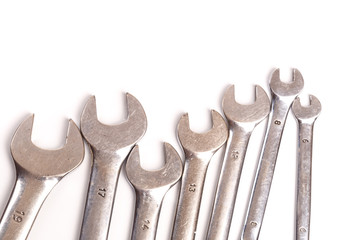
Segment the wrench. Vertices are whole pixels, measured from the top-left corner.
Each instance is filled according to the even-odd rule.
[[[139,141],[146,132],[147,122],[145,113],[141,105],[135,97],[127,93],[128,119],[119,125],[109,126],[98,121],[97,117],[95,97],[93,96],[89,99],[83,111],[81,118],[81,131],[84,137],[90,146],[93,157],[93,161],[87,198],[80,237],[80,240],[105,240],[108,236],[116,188],[120,171],[121,165],[133,146]]]
[[[195,239],[197,222],[205,178],[208,165],[212,157],[219,148],[224,145],[228,137],[228,133],[226,123],[220,114],[214,110],[211,110],[213,125],[211,130],[203,134],[196,133],[190,130],[188,114],[184,114],[181,118],[178,125],[178,137],[185,154],[185,159],[184,170],[182,178],[182,183],[172,237],[172,240],[186,240]]]
[[[22,122],[16,131],[11,142],[11,152],[15,165],[17,179],[6,208],[0,221],[0,240],[22,240],[26,239],[30,231],[40,209],[47,196],[58,182],[66,175],[77,167],[82,161],[84,157],[84,144],[79,130],[73,121],[69,120],[68,132],[65,145],[61,149],[53,150],[46,150],[39,148],[32,143],[31,137],[34,115],[31,115]]]
[[[256,240],[258,239],[269,195],[277,158],[278,152],[285,123],[289,109],[293,101],[303,88],[304,82],[301,74],[297,69],[293,69],[293,81],[289,83],[282,82],[280,79],[280,72],[277,68],[273,73],[270,82],[270,87],[272,94],[272,98],[271,109],[263,146],[254,182],[249,204],[244,227],[242,234],[241,239],[246,240]]]
[[[140,165],[139,147],[136,145],[129,155],[126,165],[126,171],[127,177],[134,189],[136,194],[136,207],[131,240],[155,240],[159,216],[163,199],[168,190],[178,182],[182,174],[182,162],[180,157],[174,148],[169,143],[164,143],[165,151],[165,166],[159,170],[155,171],[145,171]]]
[[[227,240],[231,223],[237,192],[244,160],[248,143],[253,130],[258,124],[268,116],[270,109],[270,101],[265,91],[259,86],[255,86],[256,100],[252,105],[240,105],[235,100],[234,89],[234,85],[232,85],[226,91],[223,98],[223,111],[228,121],[229,129],[229,138],[227,142],[226,152],[220,176],[214,203],[213,210],[208,230],[207,240]]]
[[[299,97],[295,99],[292,106],[292,110],[298,122],[298,131],[299,135],[298,140],[298,151],[297,174],[297,195],[296,228],[296,240],[308,240],[310,232],[311,195],[311,175],[312,155],[313,131],[314,123],[321,111],[321,102],[314,96],[310,94],[310,105],[306,107],[302,106],[301,105]]]

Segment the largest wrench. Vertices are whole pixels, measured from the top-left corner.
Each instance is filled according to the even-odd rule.
[[[286,119],[290,108],[293,101],[303,88],[304,82],[301,74],[297,69],[293,69],[293,81],[289,83],[280,82],[280,72],[277,68],[273,73],[270,82],[270,87],[272,94],[272,98],[271,111],[269,115],[269,119],[263,147],[255,179],[246,218],[245,224],[241,238],[244,240],[257,240],[260,232],[271,185],[275,168],[277,156]]]
[[[82,226],[80,240],[103,240],[107,239],[110,222],[117,183],[121,165],[123,161],[137,141],[144,135],[147,127],[147,122],[145,113],[141,105],[136,98],[127,93],[128,115],[128,120],[119,125],[111,126],[100,123],[97,118],[95,97],[91,97],[88,101],[83,111],[81,118],[81,130],[85,138],[90,145],[93,156],[93,161],[88,194]]]
[[[15,164],[17,179],[10,199],[0,222],[0,240],[22,240],[26,239],[41,207],[47,196],[58,182],[66,175],[77,167],[82,162],[84,155],[84,144],[79,130],[73,121],[70,119],[66,142],[63,148],[55,150],[47,150],[39,148],[32,143],[31,138],[34,114],[25,120],[19,127],[14,135],[11,144],[11,153]]]

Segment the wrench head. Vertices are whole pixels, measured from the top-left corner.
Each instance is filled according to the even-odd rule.
[[[33,114],[22,122],[16,131],[12,139],[10,147],[12,156],[15,162],[17,168],[25,171],[35,176],[44,177],[62,177],[77,167],[82,161],[84,157],[84,143],[80,132],[75,123],[71,120],[69,120],[69,126],[65,144],[61,149],[53,150],[48,150],[42,149],[33,144],[31,138],[34,116]]]
[[[290,96],[294,96],[294,97],[300,93],[304,86],[304,81],[300,71],[294,68],[293,71],[293,81],[288,83],[286,82],[282,82],[280,79],[280,69],[276,69],[272,74],[270,81],[270,87],[272,92],[276,95],[285,97]]]
[[[211,111],[212,121],[212,128],[205,133],[200,134],[192,131],[189,124],[189,118],[187,113],[182,116],[179,121],[178,126],[178,137],[186,155],[206,153],[214,154],[227,140],[228,136],[228,130],[225,121],[221,115],[217,111],[213,110]]]
[[[123,148],[133,146],[145,134],[147,126],[147,119],[143,108],[139,101],[135,97],[128,93],[126,94],[128,110],[128,117],[126,121],[118,125],[106,125],[100,122],[97,117],[96,103],[95,96],[90,97],[84,108],[81,118],[81,131],[85,139],[91,146],[93,150],[109,152],[115,152]]]
[[[161,169],[154,171],[147,171],[142,168],[140,163],[139,146],[135,145],[128,157],[126,164],[126,171],[127,177],[130,183],[134,186],[135,190],[149,190],[167,187],[168,189],[174,185],[182,176],[182,162],[180,157],[175,149],[168,143],[164,143],[165,155],[165,165]]]
[[[321,111],[321,104],[319,100],[314,96],[313,95],[309,95],[310,105],[308,106],[302,106],[299,97],[297,97],[294,101],[292,105],[292,110],[296,118],[301,121],[315,121],[316,119],[319,115]]]
[[[224,113],[227,119],[230,124],[252,123],[254,127],[265,118],[266,118],[270,111],[270,101],[266,93],[263,88],[257,85],[255,87],[255,102],[249,105],[245,105],[237,103],[235,99],[235,90],[234,85],[231,85],[226,91],[224,95],[222,104]]]

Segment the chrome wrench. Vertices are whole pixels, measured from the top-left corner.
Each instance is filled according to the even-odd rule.
[[[80,240],[103,240],[107,239],[109,230],[115,193],[121,166],[123,161],[137,141],[139,141],[145,133],[147,125],[146,115],[141,105],[134,96],[127,94],[128,115],[128,119],[124,122],[118,125],[111,126],[100,123],[97,118],[95,97],[94,96],[89,99],[83,111],[81,118],[81,131],[84,137],[90,146],[93,157],[92,170],[90,178],[89,188],[80,236]]]
[[[135,190],[136,198],[136,202],[134,220],[131,240],[155,240],[159,216],[163,199],[168,190],[178,182],[182,174],[182,162],[180,157],[174,148],[169,143],[164,143],[165,151],[165,166],[156,171],[147,171],[142,168],[140,164],[139,147],[136,145],[130,153],[126,163],[126,173],[129,181]]]
[[[11,153],[16,167],[17,179],[5,211],[0,221],[0,240],[22,240],[26,239],[45,199],[58,182],[66,175],[79,166],[84,157],[84,144],[79,130],[74,122],[70,119],[66,142],[63,148],[56,150],[46,150],[39,148],[32,143],[31,138],[34,114],[22,122],[16,131],[11,142]]]
[[[280,72],[277,68],[273,73],[270,80],[270,87],[272,94],[271,112],[270,111],[268,124],[263,146],[253,186],[244,227],[241,238],[243,240],[257,240],[260,232],[267,202],[269,195],[277,158],[278,152],[285,123],[289,110],[293,101],[303,88],[304,82],[301,74],[297,69],[293,69],[293,81],[289,83],[282,82],[280,79]]]
[[[270,101],[265,91],[259,86],[255,86],[256,99],[254,103],[249,105],[243,105],[239,104],[235,101],[234,84],[226,90],[223,99],[223,110],[229,125],[229,138],[227,142],[226,152],[220,176],[216,194],[211,218],[208,230],[207,240],[227,240],[229,232],[238,188],[242,169],[248,143],[253,130],[258,124],[268,116],[270,109]]]
[[[296,216],[296,240],[308,240],[310,235],[310,225],[311,203],[311,190],[312,158],[313,136],[313,131],[314,123],[321,111],[321,102],[314,96],[310,94],[310,105],[305,107],[301,105],[299,97],[295,99],[292,106],[292,110],[298,122],[298,148],[297,171],[297,193]]]
[[[195,133],[190,130],[188,114],[184,114],[181,118],[178,125],[178,137],[183,149],[185,153],[185,159],[184,170],[182,178],[182,183],[176,215],[172,235],[172,240],[188,240],[195,239],[199,211],[204,183],[208,165],[212,157],[219,148],[224,145],[228,137],[228,133],[226,123],[220,114],[213,110],[212,115],[213,127],[207,132],[203,134]]]

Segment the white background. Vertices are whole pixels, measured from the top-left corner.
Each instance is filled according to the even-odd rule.
[[[1,110],[0,133],[0,213],[4,210],[15,180],[15,171],[9,149],[11,138],[18,125],[31,113],[35,113],[33,142],[41,147],[52,149],[61,147],[65,138],[68,117],[78,123],[83,106],[90,95],[96,95],[99,119],[105,123],[116,124],[126,118],[125,92],[131,92],[142,104],[148,117],[148,131],[140,143],[140,151],[143,167],[150,170],[160,168],[163,163],[162,140],[171,143],[183,157],[175,131],[179,116],[188,111],[193,131],[204,132],[211,126],[209,110],[214,109],[221,112],[221,98],[227,86],[235,83],[237,100],[242,103],[251,103],[254,97],[254,84],[260,84],[269,94],[268,80],[273,69],[279,67],[283,81],[290,81],[292,67],[298,68],[304,76],[305,87],[301,97],[306,104],[308,92],[315,95],[322,101],[323,110],[315,125],[313,161],[313,186],[311,239],[355,239],[358,234],[358,217],[360,213],[359,176],[360,163],[358,157],[359,142],[358,103],[360,40],[359,30],[360,16],[357,1],[254,1],[247,3],[235,1],[14,1],[0,1],[0,102]],[[28,240],[78,240],[89,177],[91,156],[87,148],[85,158],[81,166],[63,179],[53,190],[44,204],[29,235]],[[285,128],[260,239],[294,240],[294,221],[296,154],[296,122],[291,112]],[[253,133],[244,166],[230,237],[235,240],[239,236],[265,127],[265,120]],[[134,194],[125,177],[122,170],[108,240],[129,239],[133,218]],[[214,156],[209,166],[200,213],[197,238],[204,240],[224,148]],[[179,184],[166,195],[160,220],[157,239],[170,239]]]

